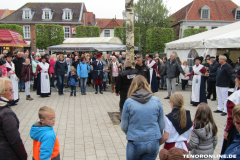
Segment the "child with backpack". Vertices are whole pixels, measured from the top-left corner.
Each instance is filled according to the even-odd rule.
[[[188,147],[191,152],[192,155],[213,155],[213,153],[216,147],[218,140],[217,134],[218,130],[218,129],[213,118],[212,112],[209,106],[205,103],[200,103],[198,106],[193,123],[193,129],[190,135],[190,139],[188,143]],[[207,158],[207,160],[211,160],[213,158]],[[206,160],[206,157],[202,159]],[[196,159],[200,159],[202,158],[194,158]]]
[[[76,95],[76,87],[78,83],[78,77],[76,71],[76,70],[72,65],[71,70],[67,76],[68,76],[70,84],[71,89],[70,92],[70,96],[73,96],[73,92],[75,97]]]

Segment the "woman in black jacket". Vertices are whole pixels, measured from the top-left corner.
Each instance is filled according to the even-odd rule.
[[[16,115],[11,109],[9,106],[9,101],[13,100],[12,94],[13,96],[13,91],[11,85],[11,80],[8,78],[0,78],[0,159],[7,160],[27,160],[27,154],[19,132],[19,121]]]

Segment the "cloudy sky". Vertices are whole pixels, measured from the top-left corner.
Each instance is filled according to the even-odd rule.
[[[114,18],[115,16],[119,19],[123,18],[122,17],[122,12],[125,8],[125,0],[49,0],[49,2],[84,2],[88,11],[96,13],[95,14],[97,19],[98,18]],[[0,9],[5,9],[7,8],[11,10],[16,10],[22,6],[26,3],[31,2],[45,2],[48,0],[2,0]],[[193,0],[163,0],[172,13],[173,13],[180,9],[192,1]],[[231,0],[234,2],[239,6],[240,6],[240,0]],[[139,0],[134,0],[135,3]]]

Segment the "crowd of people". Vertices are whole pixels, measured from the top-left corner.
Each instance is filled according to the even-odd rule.
[[[119,105],[121,117],[121,129],[126,135],[128,142],[126,150],[126,160],[155,159],[159,155],[159,159],[180,159],[187,159],[182,155],[205,155],[209,156],[213,154],[218,141],[218,128],[213,117],[213,112],[216,113],[221,113],[222,116],[228,115],[222,147],[221,154],[227,156],[220,159],[225,160],[229,155],[235,155],[236,159],[240,159],[240,143],[238,139],[240,135],[240,96],[238,88],[240,87],[240,68],[239,61],[234,70],[227,56],[223,55],[216,57],[207,56],[205,62],[202,57],[195,57],[195,64],[192,68],[192,73],[189,72],[188,62],[184,61],[181,65],[180,59],[175,58],[175,54],[171,54],[169,60],[164,56],[162,61],[158,55],[146,55],[144,60],[141,55],[136,54],[135,59],[135,64],[126,59],[125,52],[121,55],[113,53],[112,55],[104,53],[77,53],[64,55],[62,54],[57,55],[55,54],[49,55],[44,53],[40,54],[18,52],[14,59],[13,54],[4,52],[0,61],[0,139],[0,156],[10,160],[27,159],[27,154],[20,136],[19,129],[19,121],[17,117],[10,107],[18,102],[19,98],[19,92],[24,92],[25,87],[26,100],[34,100],[30,95],[30,87],[33,80],[33,90],[42,97],[47,97],[51,95],[51,89],[57,88],[59,96],[64,95],[64,88],[70,88],[70,96],[76,96],[76,88],[79,84],[81,88],[81,95],[86,95],[86,85],[95,87],[95,94],[102,94],[107,88],[108,81],[113,93],[120,97]],[[60,145],[53,129],[55,122],[55,111],[50,107],[44,106],[39,109],[39,121],[31,126],[30,135],[33,140],[33,159],[60,159]],[[176,93],[176,83],[181,82],[183,91],[186,87],[191,76],[193,76],[192,81],[191,104],[198,107],[192,121],[190,111],[184,108],[185,100],[184,96],[180,93]],[[169,99],[169,106],[171,106],[172,111],[164,116],[164,111],[160,99],[152,94],[162,89],[168,90],[168,95],[163,99]],[[212,101],[218,100],[218,109],[212,112],[206,100],[210,98],[213,93]],[[228,90],[231,84],[235,78],[235,90],[228,98]],[[164,148],[159,151],[160,145]],[[210,156],[203,159],[212,159]],[[192,159],[199,159],[198,156]]]

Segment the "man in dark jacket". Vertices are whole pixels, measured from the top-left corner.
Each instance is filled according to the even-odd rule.
[[[228,95],[228,90],[230,86],[231,77],[233,73],[233,69],[231,65],[227,63],[227,57],[223,55],[220,55],[219,58],[219,64],[221,65],[218,69],[216,73],[216,88],[218,100],[218,109],[213,113],[221,113],[222,116],[226,116],[227,114],[227,104],[226,106]]]
[[[138,74],[138,72],[137,70],[132,68],[132,64],[131,61],[126,61],[125,64],[125,70],[119,74],[118,78],[117,76],[116,87],[116,96],[119,96],[120,93],[120,100],[119,104],[120,108],[120,113],[122,113],[124,103],[127,98],[127,94],[132,81]]]
[[[139,74],[140,75],[144,76],[149,84],[150,82],[150,73],[148,67],[143,63],[143,59],[141,57],[137,57],[135,68],[136,69],[138,70]]]
[[[162,76],[167,75],[167,84],[168,96],[163,99],[169,99],[171,95],[171,91],[173,95],[174,92],[175,94],[176,88],[176,77],[178,77],[181,72],[185,77],[186,75],[182,69],[180,65],[176,60],[175,58],[175,54],[173,53],[172,53],[169,60],[166,62],[163,72],[161,73],[161,77],[164,77]]]
[[[23,80],[22,79],[21,73],[22,71],[23,64],[25,61],[24,57],[23,59],[24,54],[23,52],[19,52],[18,51],[17,56],[14,60],[13,58],[13,62],[15,66],[15,72],[17,76],[19,79],[19,84],[18,82],[19,90],[20,92],[24,92],[23,87],[24,89],[24,85],[25,85]]]
[[[220,66],[221,65],[217,62],[215,57],[210,57],[210,60],[208,61],[209,65],[209,70],[208,85],[208,92],[207,99],[210,99],[211,95],[212,94],[213,94],[213,98],[210,100],[215,101],[216,99],[216,75],[217,71]]]
[[[125,70],[125,65],[124,64],[126,60],[126,53],[124,52],[122,52],[122,56],[123,57],[119,58],[119,63],[121,63],[123,67],[123,70]]]

